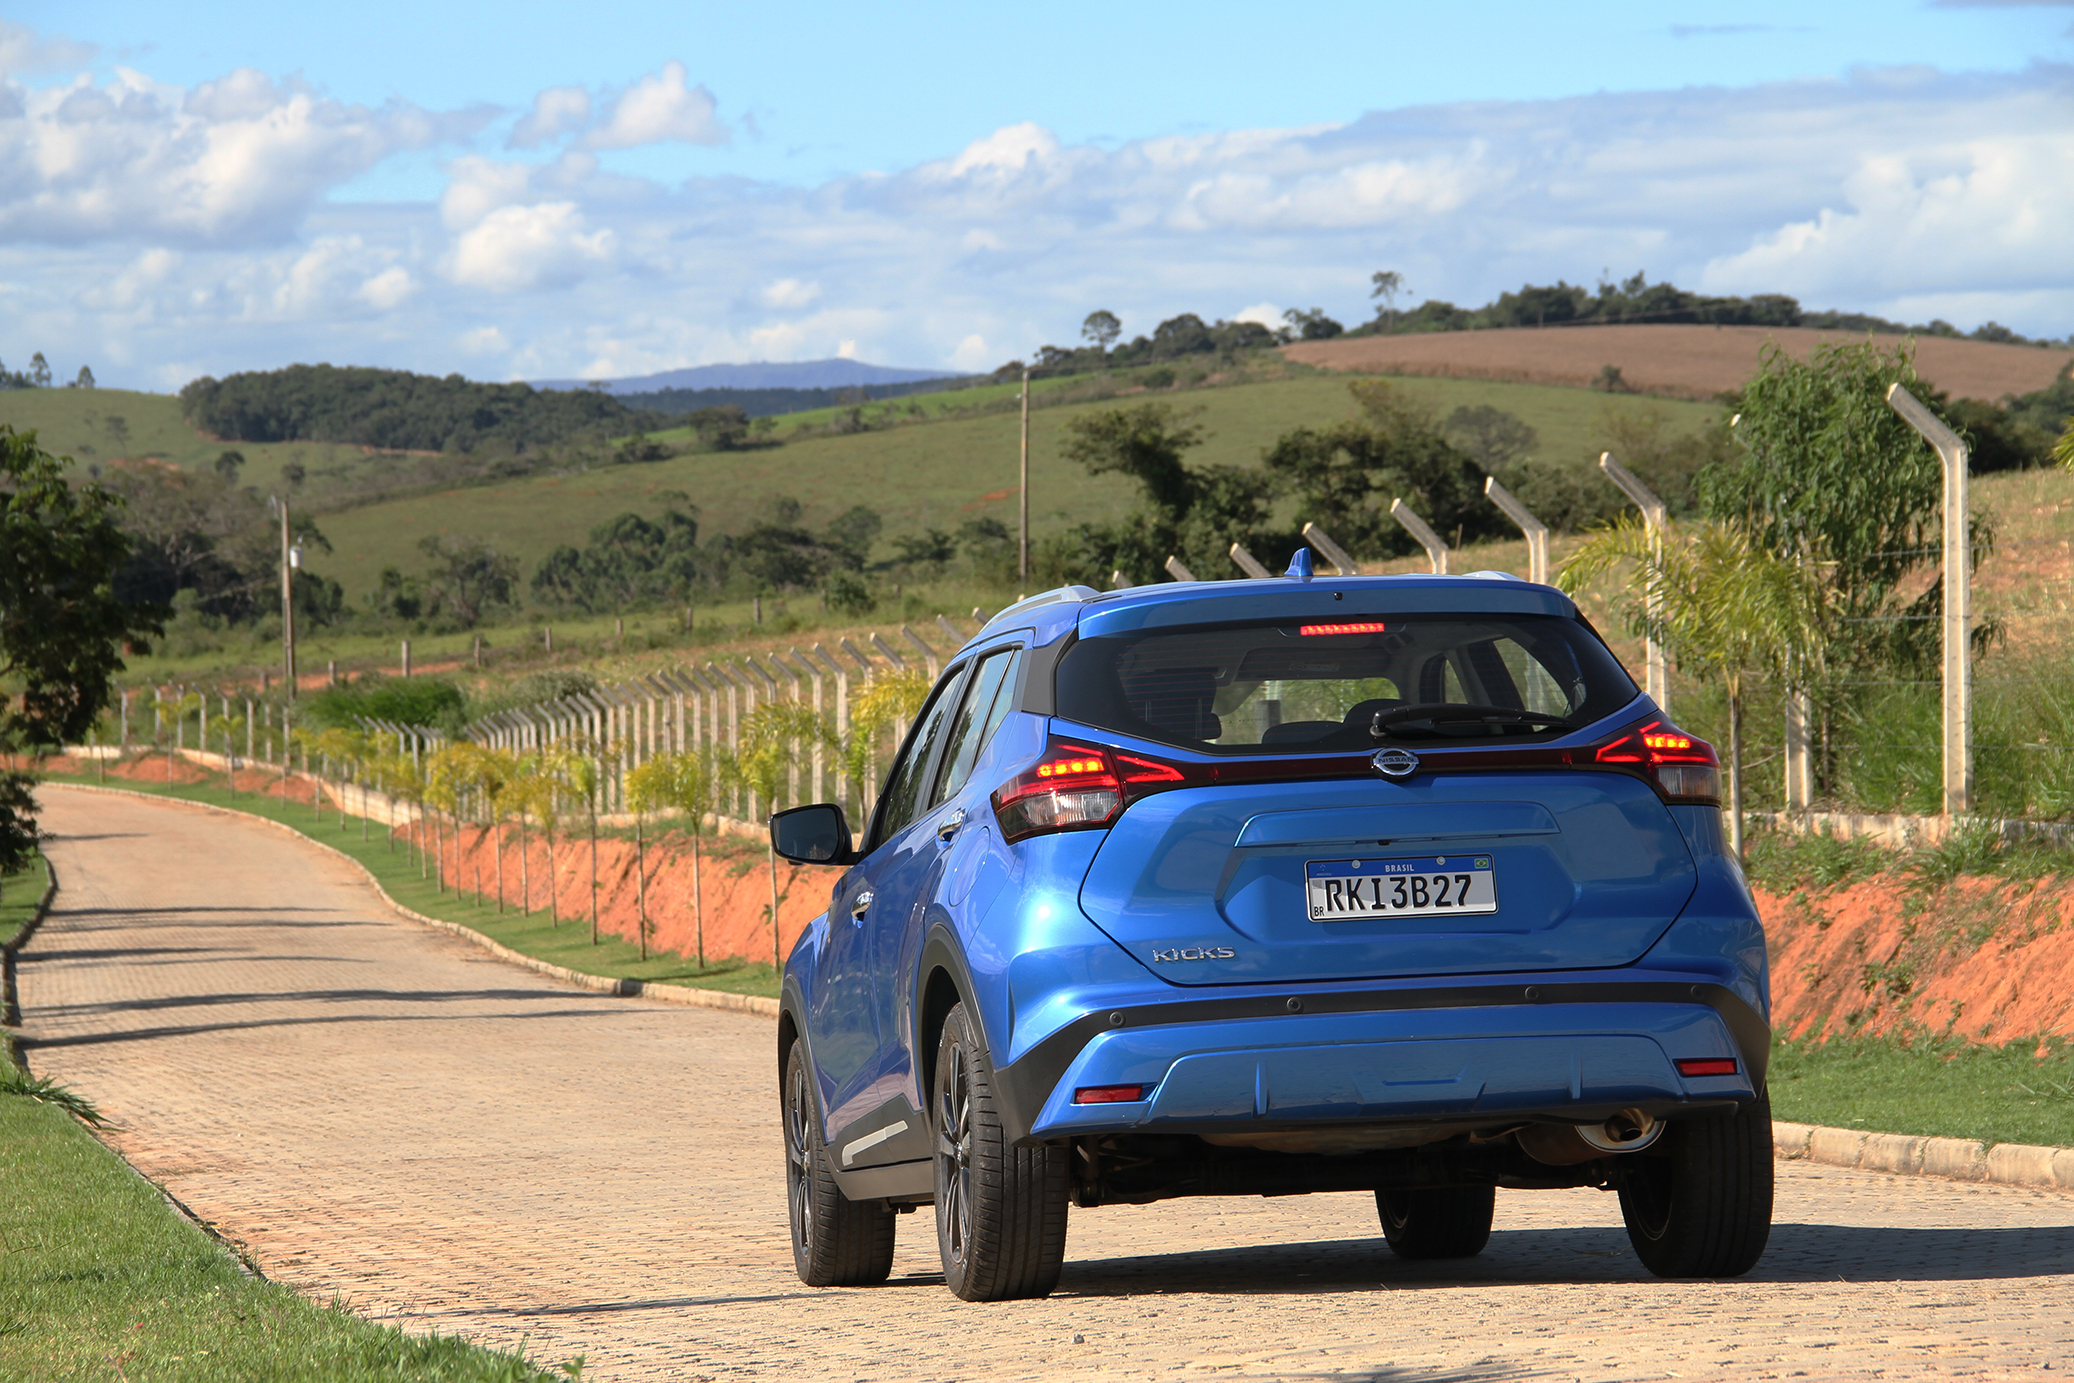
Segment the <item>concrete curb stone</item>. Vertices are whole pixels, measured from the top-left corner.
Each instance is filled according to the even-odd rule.
[[[404,906],[388,894],[372,871],[355,858],[283,822],[230,808],[155,794],[89,784],[45,783],[47,787],[125,795],[233,816],[282,831],[332,854],[362,874],[388,906],[407,919],[460,937],[504,960],[585,990],[623,997],[638,997],[671,1004],[754,1014],[775,1019],[780,1014],[780,1003],[774,998],[590,974],[524,954],[462,924],[426,916]]]
[[[1957,1180],[2074,1191],[2074,1149],[2010,1144],[1987,1145],[1979,1141],[1866,1132],[1777,1121],[1772,1124],[1775,1156],[1781,1160],[1799,1160],[1891,1174],[1933,1176]]]

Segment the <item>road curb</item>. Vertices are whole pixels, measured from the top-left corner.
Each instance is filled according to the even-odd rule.
[[[1880,1133],[1773,1121],[1775,1157],[1899,1175],[1932,1176],[1971,1182],[2074,1191],[2074,1149]]]
[[[779,1017],[780,1003],[773,998],[597,975],[548,962],[513,949],[465,925],[420,914],[396,901],[362,862],[284,822],[227,807],[163,795],[90,784],[45,782],[40,786],[128,796],[154,802],[162,802],[225,815],[271,827],[328,852],[359,872],[393,911],[414,922],[455,935],[504,960],[578,988],[619,997],[634,997],[683,1006],[753,1014],[770,1018]]]
[[[59,885],[53,863],[45,856],[43,860],[48,883],[31,916],[13,936],[0,943],[0,1026],[20,1027],[22,1023],[17,990],[17,965],[19,952],[31,939],[44,921],[59,890]]]

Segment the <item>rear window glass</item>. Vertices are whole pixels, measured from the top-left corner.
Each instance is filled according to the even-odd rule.
[[[1165,628],[1081,640],[1066,654],[1058,670],[1057,713],[1083,724],[1193,748],[1240,753],[1337,752],[1420,741],[1553,737],[1612,713],[1637,696],[1636,686],[1602,643],[1576,621],[1554,616],[1424,614]]]

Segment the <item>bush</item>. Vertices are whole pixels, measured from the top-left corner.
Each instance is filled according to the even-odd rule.
[[[868,614],[876,608],[877,601],[862,578],[850,572],[839,570],[829,574],[825,588],[828,608],[835,613],[853,616]]]
[[[466,698],[458,686],[433,677],[387,678],[371,674],[354,683],[329,688],[304,704],[303,717],[319,726],[359,729],[361,719],[384,720],[409,725],[434,727],[453,732],[463,723]]]

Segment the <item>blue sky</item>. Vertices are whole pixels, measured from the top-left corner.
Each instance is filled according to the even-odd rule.
[[[495,377],[622,374],[718,360],[852,354],[889,363],[978,369],[1071,335],[1086,310],[1111,307],[1134,333],[1175,312],[1266,316],[1312,304],[1358,320],[1370,271],[1399,267],[1414,291],[1474,303],[1517,283],[1635,272],[1719,291],[1790,291],[1805,302],[2067,335],[2074,327],[2065,227],[2074,199],[2074,4],[1408,5],[1057,4],[1036,10],[917,3],[873,13],[836,5],[502,6],[43,3],[13,5],[1,29],[0,360],[89,361],[103,382],[166,388],[196,374],[321,358]]]

